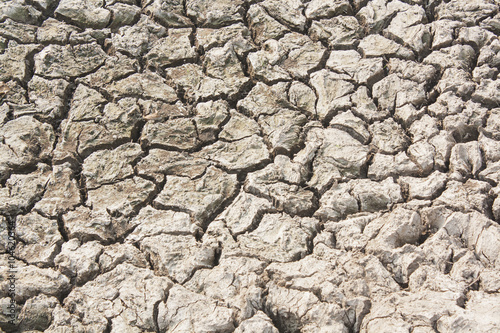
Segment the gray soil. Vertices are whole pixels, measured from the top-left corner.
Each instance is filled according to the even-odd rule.
[[[499,0],[142,0],[1,0],[0,13],[0,332],[101,333],[171,332],[184,333],[358,333],[500,332],[500,23]]]

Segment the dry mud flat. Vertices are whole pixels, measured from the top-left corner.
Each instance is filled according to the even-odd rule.
[[[0,284],[0,332],[346,332],[500,332],[500,40],[499,1],[489,0],[371,0],[255,0],[17,0],[0,2]]]

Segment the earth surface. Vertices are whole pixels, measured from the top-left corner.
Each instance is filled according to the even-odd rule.
[[[0,332],[155,332],[362,333],[500,332],[500,39],[500,4],[499,0],[20,0],[0,0]]]

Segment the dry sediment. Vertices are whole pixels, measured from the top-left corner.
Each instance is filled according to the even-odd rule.
[[[500,3],[495,0],[303,0],[13,0],[0,3],[0,307],[0,332],[268,332],[364,332],[500,332],[500,152]],[[15,323],[9,317],[9,232],[15,223]]]

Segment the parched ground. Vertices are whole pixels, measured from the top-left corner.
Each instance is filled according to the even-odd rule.
[[[131,332],[362,333],[500,332],[500,40],[499,0],[142,0],[0,0],[0,332]]]

